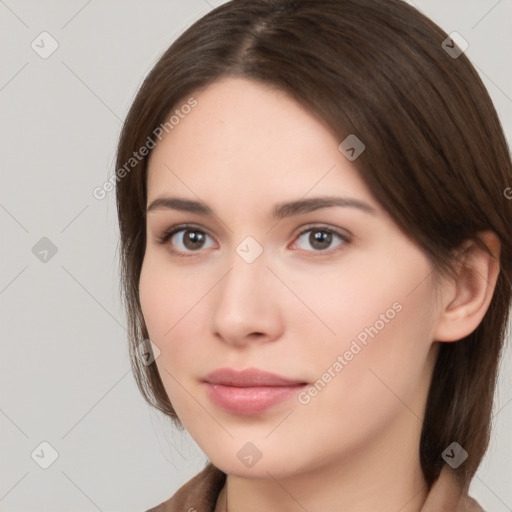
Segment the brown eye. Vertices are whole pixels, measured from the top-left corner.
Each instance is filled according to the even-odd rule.
[[[196,252],[202,249],[214,246],[214,244],[210,237],[205,232],[198,229],[185,228],[177,230],[169,237],[172,250],[176,252]]]
[[[348,237],[340,234],[330,229],[322,228],[311,228],[302,232],[295,243],[298,244],[300,248],[307,250],[310,252],[320,252],[328,250],[326,249],[331,249],[349,242]]]
[[[311,231],[309,238],[309,242],[314,249],[321,250],[329,248],[332,242],[332,233],[324,231]]]
[[[192,231],[186,230],[188,231],[184,231],[182,238],[182,243],[187,249],[194,250],[201,248],[205,242],[205,234],[197,231]]]

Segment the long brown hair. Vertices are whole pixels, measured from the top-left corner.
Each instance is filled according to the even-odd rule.
[[[511,301],[512,237],[510,226],[512,203],[503,192],[512,185],[512,165],[500,121],[484,85],[465,54],[450,54],[443,42],[449,36],[425,16],[401,0],[302,0],[296,1],[234,0],[218,7],[193,24],[166,51],[144,81],[129,112],[120,137],[117,159],[116,186],[121,252],[122,291],[128,317],[130,353],[135,379],[145,399],[180,425],[154,363],[146,367],[136,355],[136,345],[148,336],[137,293],[146,240],[146,184],[147,156],[125,167],[135,151],[144,146],[170,113],[194,93],[225,76],[242,76],[283,90],[328,124],[340,141],[354,133],[367,147],[353,163],[371,192],[399,226],[426,253],[438,275],[453,273],[454,251],[470,238],[480,244],[478,233],[487,229],[495,232],[501,241],[500,271],[492,301],[479,327],[464,339],[453,343],[441,343],[428,397],[420,445],[420,462],[429,487],[436,479],[443,464],[441,453],[455,440],[470,454],[457,471],[463,484],[468,484],[486,451],[489,440],[493,396]]]

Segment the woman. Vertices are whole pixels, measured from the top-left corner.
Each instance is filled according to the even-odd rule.
[[[121,238],[122,276],[130,329],[130,352],[137,383],[146,400],[188,431],[210,460],[206,468],[154,511],[397,511],[406,512],[483,510],[466,492],[487,448],[494,386],[511,300],[512,236],[508,226],[512,205],[505,192],[512,182],[511,161],[498,117],[482,82],[455,40],[409,5],[397,0],[311,0],[295,1],[234,0],[208,13],[177,39],[150,72],[133,103],[120,138],[117,162],[117,202]]]

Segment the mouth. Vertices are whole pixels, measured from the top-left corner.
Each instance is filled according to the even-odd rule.
[[[213,403],[229,413],[240,415],[252,415],[261,413],[289,399],[308,384],[303,380],[291,379],[275,374],[252,368],[241,371],[237,371],[229,368],[223,368],[210,373],[204,380],[207,394]]]

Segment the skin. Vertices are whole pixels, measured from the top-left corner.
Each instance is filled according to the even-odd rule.
[[[498,272],[495,261],[469,242],[458,279],[435,281],[430,262],[416,244],[396,226],[359,177],[353,164],[337,149],[340,142],[322,122],[282,92],[242,78],[226,78],[193,95],[199,103],[152,151],[148,171],[148,206],[157,198],[168,196],[205,202],[216,214],[211,216],[165,208],[154,209],[147,214],[147,245],[140,281],[140,300],[150,338],[161,351],[156,363],[166,390],[183,425],[213,463],[229,475],[215,511],[225,510],[227,494],[230,511],[282,511],[419,512],[427,493],[419,461],[418,449],[425,404],[439,343],[458,340],[475,329],[489,305]],[[242,416],[222,410],[208,399],[202,379],[210,372],[221,367],[243,368],[254,367],[314,384],[350,346],[353,339],[398,302],[403,307],[305,406],[294,397],[256,416]],[[276,220],[270,214],[277,203],[322,196],[351,197],[372,206],[373,213],[350,207],[329,207]],[[166,229],[182,223],[191,223],[206,234],[204,245],[194,248],[183,244],[183,230],[162,245],[157,241]],[[248,264],[235,250],[247,236],[252,236],[264,250],[254,262]],[[333,234],[332,243],[324,250],[307,237],[326,228],[351,236],[347,242]],[[247,442],[252,442],[263,455],[253,467],[245,467],[236,454]],[[491,233],[481,235],[498,255],[500,245]]]

